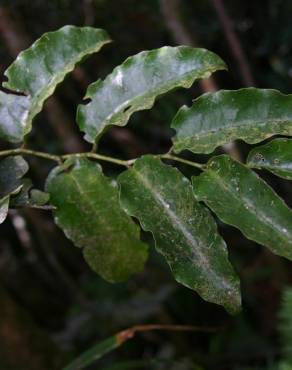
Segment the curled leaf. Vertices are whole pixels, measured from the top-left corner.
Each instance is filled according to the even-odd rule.
[[[80,105],[77,114],[77,121],[81,130],[85,132],[85,139],[93,144],[107,126],[112,125],[122,126],[126,125],[130,117],[134,112],[146,109],[150,109],[153,105],[157,97],[179,87],[189,88],[196,79],[208,77],[217,70],[226,69],[225,63],[215,54],[204,49],[196,49],[185,46],[177,47],[163,47],[159,49],[148,51],[144,51],[125,60],[123,64],[115,68],[111,74],[107,76],[103,82],[101,79],[89,86],[85,98],[92,100],[87,105]]]
[[[255,144],[277,134],[286,135],[292,135],[292,95],[285,95],[275,90],[249,88],[233,91],[229,91],[221,90],[217,92],[205,94],[196,99],[190,108],[185,106],[180,109],[174,118],[171,127],[176,130],[176,134],[173,139],[174,149],[177,152],[187,149],[195,153],[210,153],[219,146],[227,144],[237,139],[241,139],[250,144]]]
[[[1,138],[13,142],[20,142],[23,138],[31,129],[32,120],[41,110],[46,99],[51,96],[59,83],[63,81],[66,75],[73,70],[76,64],[84,59],[84,57],[98,51],[102,46],[111,41],[104,30],[87,27],[66,26],[56,31],[46,33],[29,48],[19,54],[17,58],[6,71],[5,76],[9,79],[2,84],[6,88],[12,91],[26,95],[25,97],[12,94],[6,94],[0,91],[0,134]]]

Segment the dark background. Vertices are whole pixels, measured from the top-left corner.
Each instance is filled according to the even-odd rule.
[[[50,212],[31,210],[12,210],[0,231],[0,370],[57,370],[95,342],[132,325],[149,323],[195,325],[220,328],[214,333],[192,333],[150,332],[140,335],[100,361],[93,369],[155,369],[180,370],[203,369],[269,369],[282,358],[278,332],[278,312],[283,288],[292,282],[292,263],[272,254],[266,249],[247,240],[234,228],[219,224],[220,230],[229,245],[230,257],[242,279],[243,310],[240,315],[231,318],[221,307],[207,303],[195,293],[177,284],[163,259],[153,249],[145,271],[124,284],[110,285],[94,274],[84,262],[80,251],[71,244],[53,223]],[[57,90],[36,120],[29,144],[31,148],[54,153],[65,153],[89,150],[75,124],[76,105],[80,103],[89,83],[104,77],[127,57],[140,51],[168,45],[185,44],[207,48],[219,54],[228,65],[230,72],[218,72],[209,83],[198,83],[188,91],[179,90],[158,101],[152,110],[135,113],[126,128],[111,128],[101,141],[100,152],[123,158],[133,158],[145,153],[162,153],[168,150],[172,133],[169,124],[177,109],[208,89],[235,89],[246,86],[278,89],[288,94],[292,89],[292,4],[290,0],[249,1],[235,0],[181,0],[115,0],[33,0],[0,0],[0,76],[17,55],[45,32],[57,29],[66,24],[89,25],[106,29],[114,41],[76,69]],[[28,158],[31,166],[30,175],[41,189],[52,164],[45,160]],[[291,207],[292,203],[291,183],[264,172],[263,176]],[[250,147],[239,141],[236,148],[244,159]],[[115,177],[120,168],[102,164],[106,173]],[[195,173],[186,168],[179,167],[186,175]],[[143,236],[153,246],[150,235]],[[8,147],[0,142],[1,149]]]

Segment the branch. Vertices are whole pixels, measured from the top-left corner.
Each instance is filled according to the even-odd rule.
[[[242,78],[244,85],[248,87],[255,86],[255,82],[246,56],[241,45],[240,41],[233,28],[232,20],[226,12],[223,0],[212,0],[214,7],[216,11],[221,24],[224,31],[224,33],[233,55],[238,64],[239,68],[241,72]]]
[[[58,163],[62,162],[62,158],[60,156],[51,154],[44,152],[36,151],[28,149],[22,148],[16,148],[18,149],[13,149],[5,150],[0,152],[0,157],[13,155],[30,155],[58,162]]]
[[[84,158],[90,158],[108,162],[127,167],[128,168],[135,163],[138,158],[128,160],[124,160],[92,152],[75,153],[71,154],[60,155],[56,155],[44,152],[36,151],[30,149],[22,148],[18,148],[16,149],[12,149],[0,151],[0,157],[14,155],[30,155],[57,162],[58,164],[62,164],[64,160],[74,157]],[[167,159],[186,164],[203,170],[205,166],[204,164],[201,164],[191,161],[175,156],[174,156],[169,153],[165,153],[167,154],[155,155],[155,157],[163,159]]]
[[[191,161],[175,156],[174,156],[170,154],[163,154],[165,155],[161,155],[160,158],[165,159],[167,159],[182,163],[195,167],[201,170],[204,170],[205,166],[204,164],[201,164]]]

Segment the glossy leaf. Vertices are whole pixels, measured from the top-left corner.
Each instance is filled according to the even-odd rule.
[[[4,222],[7,216],[9,208],[9,195],[6,196],[1,198],[0,201],[0,224]]]
[[[280,177],[287,179],[292,180],[292,139],[278,138],[280,139],[275,139],[265,145],[254,148],[249,154],[247,161],[247,165],[254,168],[265,169],[271,172]]]
[[[126,213],[120,207],[118,197],[118,190],[115,182],[104,176],[99,165],[86,159],[77,159],[71,158],[62,165],[54,168],[47,179],[46,188],[50,195],[52,205],[56,207],[54,214],[56,224],[63,229],[66,236],[78,247],[83,248],[84,257],[93,270],[100,274],[103,278],[111,282],[123,281],[132,274],[142,269],[147,256],[147,248],[139,239],[139,229]]]
[[[193,184],[195,195],[199,201],[204,201],[216,214],[223,221],[240,229],[247,238],[255,241],[271,249],[274,253],[292,260],[292,212],[278,195],[274,191],[271,187],[267,184],[254,172],[245,166],[225,155],[214,157],[208,162],[207,170],[198,177],[193,177]]]
[[[5,93],[0,90],[0,138],[7,141],[14,142],[20,142],[23,138],[26,132],[27,128],[27,121],[30,104],[30,98],[28,97]]]
[[[161,95],[178,87],[189,88],[196,79],[209,77],[211,73],[226,68],[224,63],[217,55],[204,49],[196,49],[184,46],[177,47],[164,47],[159,49],[148,51],[144,51],[127,59],[124,63],[113,70],[113,71],[104,81],[100,80],[90,85],[86,94],[85,98],[92,100],[86,105],[80,105],[77,114],[77,119],[80,129],[85,132],[85,139],[93,144],[107,126],[112,125],[122,126],[126,125],[130,117],[134,112],[146,109],[150,109],[153,105],[156,98]]]
[[[223,305],[229,312],[236,312],[240,306],[239,282],[229,262],[225,243],[217,231],[216,225],[209,211],[195,200],[190,182],[176,169],[164,164],[160,160],[150,156],[145,156],[136,161],[134,167],[121,174],[118,180],[121,185],[121,204],[128,214],[138,218],[144,230],[152,233],[156,242],[156,248],[166,259],[171,268],[176,280],[182,284],[196,291],[206,300]]]
[[[10,156],[0,161],[0,223],[2,223],[6,218],[8,212],[10,197],[20,192],[23,185],[22,182],[22,178],[28,170],[28,165],[26,161],[20,156]]]
[[[14,142],[18,142],[22,140],[24,135],[30,131],[32,119],[40,112],[46,99],[53,93],[57,85],[62,82],[66,75],[74,69],[75,65],[88,55],[98,51],[102,46],[110,41],[108,35],[104,30],[87,27],[66,26],[54,32],[49,32],[45,34],[28,49],[20,53],[14,63],[6,70],[5,75],[9,80],[2,85],[12,91],[27,95],[26,98],[13,95],[7,97],[8,94],[0,94],[0,123],[1,127],[0,132],[2,138]],[[8,103],[10,107],[2,107]],[[25,106],[26,110],[22,110]]]
[[[195,153],[210,153],[217,147],[231,142],[237,139],[242,139],[250,144],[257,143],[276,134],[288,135],[292,135],[292,95],[285,95],[275,90],[269,90],[250,88],[233,91],[226,91],[222,90],[214,93],[208,93],[203,95],[194,101],[193,105],[189,108],[185,106],[180,109],[172,122],[171,127],[176,130],[176,134],[173,139],[174,149],[177,152],[187,149]]]

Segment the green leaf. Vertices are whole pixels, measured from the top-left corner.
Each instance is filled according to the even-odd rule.
[[[24,178],[22,181],[22,187],[19,193],[12,199],[11,200],[11,204],[10,202],[11,207],[16,207],[14,208],[28,206],[30,202],[30,199],[29,192],[33,185],[32,186],[32,181],[28,178]]]
[[[240,229],[247,238],[255,241],[267,247],[277,254],[292,260],[292,212],[280,197],[276,194],[272,188],[268,185],[254,172],[239,162],[232,160],[229,156],[223,155],[221,156],[213,157],[208,163],[206,172],[197,177],[193,177],[193,186],[196,197],[200,201],[204,201],[217,215],[223,221]]]
[[[152,233],[156,243],[156,248],[166,259],[171,268],[176,280],[182,284],[196,291],[206,300],[222,305],[230,312],[236,312],[240,307],[240,301],[239,282],[229,261],[225,243],[217,231],[216,225],[209,211],[195,200],[190,182],[176,169],[164,164],[158,159],[151,156],[145,156],[136,161],[134,167],[121,174],[118,179],[121,185],[121,204],[128,214],[138,218],[144,230]]]
[[[196,99],[191,108],[182,107],[174,118],[171,127],[175,129],[177,133],[173,139],[174,149],[177,152],[187,149],[195,153],[210,153],[217,147],[231,142],[237,139],[242,139],[248,143],[253,144],[264,140],[276,134],[288,135],[292,135],[292,95],[285,95],[275,90],[269,90],[250,88],[233,91],[219,91],[215,93],[207,93]]]
[[[8,79],[3,86],[13,91],[27,95],[27,98],[12,95],[8,97],[2,93],[0,96],[0,122],[1,126],[0,133],[2,138],[14,142],[18,142],[22,140],[24,135],[30,131],[33,118],[40,112],[46,99],[53,93],[57,85],[62,82],[66,75],[73,70],[76,64],[84,59],[84,57],[95,52],[99,51],[102,46],[111,41],[104,30],[87,27],[66,26],[56,31],[46,33],[39,39],[28,49],[20,53],[14,63],[6,70],[5,75]],[[6,104],[10,104],[17,109],[12,111],[12,107],[2,108]],[[22,111],[24,106],[27,111]],[[4,113],[9,110],[8,114]]]
[[[31,189],[30,194],[30,205],[37,206],[43,206],[47,203],[48,203],[50,199],[50,195],[49,194],[38,189]]]
[[[23,138],[25,134],[27,127],[26,121],[28,117],[28,115],[30,104],[30,98],[25,96],[20,96],[12,94],[5,93],[0,90],[0,138],[7,141],[12,142],[20,142]]]
[[[100,274],[106,280],[112,282],[122,281],[126,279],[132,274],[142,269],[147,256],[147,247],[139,239],[139,229],[131,219],[119,206],[118,191],[116,182],[104,176],[99,165],[83,158],[78,159],[71,158],[62,165],[52,170],[46,182],[46,188],[50,195],[52,205],[56,207],[54,214],[56,224],[63,229],[64,233],[78,247],[83,248],[84,257],[93,270]]]
[[[77,358],[64,368],[63,370],[74,370],[78,369],[80,370],[90,365],[108,353],[116,349],[124,342],[120,340],[118,335],[116,334],[96,344],[92,347],[83,353]]]
[[[288,362],[284,361],[280,361],[278,367],[275,369],[280,370],[292,370],[292,364]]]
[[[21,181],[22,177],[26,174],[29,168],[27,162],[20,156],[10,156],[0,161],[0,198],[15,192],[17,188],[21,185]]]
[[[0,224],[4,222],[7,216],[9,208],[9,195],[6,196],[0,199]]]
[[[85,97],[91,99],[91,102],[86,105],[80,105],[77,114],[77,119],[80,129],[85,132],[85,139],[93,144],[106,127],[110,125],[115,125],[122,126],[126,125],[130,117],[134,112],[146,109],[150,109],[153,105],[157,97],[179,87],[189,88],[196,79],[209,77],[211,73],[226,68],[224,63],[217,55],[204,49],[196,49],[184,46],[177,47],[164,47],[159,49],[148,51],[144,51],[127,59],[123,64],[115,68],[111,74],[103,81],[99,80],[89,86],[88,90]]]
[[[22,178],[28,170],[28,165],[26,161],[20,156],[10,156],[0,161],[0,224],[5,220],[8,212],[10,197],[20,192],[23,185],[22,182]]]
[[[292,180],[292,139],[278,138],[280,139],[275,139],[265,145],[254,148],[248,155],[247,164],[250,167],[268,170],[276,175],[285,179]]]
[[[49,194],[44,192],[37,189],[32,188],[33,186],[32,181],[28,178],[24,178],[22,181],[22,187],[19,193],[11,199],[10,206],[15,208],[22,207],[42,208],[46,208],[45,205],[49,200],[50,197]]]

